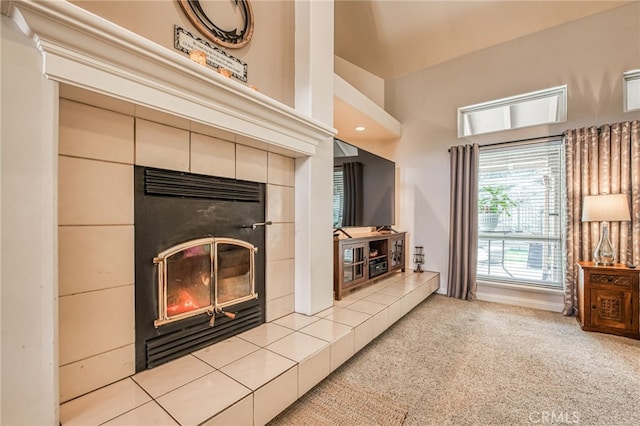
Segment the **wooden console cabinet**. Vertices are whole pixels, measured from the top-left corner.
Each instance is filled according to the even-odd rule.
[[[579,269],[578,284],[578,320],[583,330],[615,334],[640,339],[640,313],[638,300],[640,283],[640,271],[629,268],[622,264],[611,266],[597,266],[592,262],[578,262]]]
[[[396,271],[405,271],[406,232],[386,234],[377,234],[363,237],[343,238],[334,237],[334,298],[339,301],[345,293]]]

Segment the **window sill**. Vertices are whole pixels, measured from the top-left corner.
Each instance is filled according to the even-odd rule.
[[[487,281],[479,279],[477,280],[477,284],[482,286],[507,289],[525,291],[538,293],[551,294],[564,294],[563,288],[556,288],[541,286],[537,286],[525,284],[516,284],[504,282],[492,281]]]

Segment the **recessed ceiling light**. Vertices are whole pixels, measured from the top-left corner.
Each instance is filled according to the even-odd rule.
[[[365,130],[365,127],[361,126],[357,126],[359,127],[355,127],[355,130],[359,132],[361,132]]]

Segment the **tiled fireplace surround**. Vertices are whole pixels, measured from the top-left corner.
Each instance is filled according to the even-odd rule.
[[[127,106],[111,102],[111,110],[62,98],[60,102],[59,153],[59,248],[60,387],[62,424],[222,424],[265,424],[438,288],[440,275],[400,273],[346,297],[331,308],[312,316],[294,313],[294,159],[239,143],[239,136],[206,127],[199,127],[154,111],[137,108],[135,116],[125,113]],[[267,323],[261,326],[154,369],[134,374],[134,341],[133,164],[263,182],[267,183],[267,217],[274,224],[266,229],[266,271]],[[73,99],[74,89],[61,90],[62,95]]]

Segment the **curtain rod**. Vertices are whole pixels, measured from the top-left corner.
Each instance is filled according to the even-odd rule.
[[[479,145],[479,148],[484,148],[503,145],[513,144],[527,142],[537,140],[548,139],[552,139],[565,136],[563,132],[562,134],[551,135],[549,136],[535,137],[516,140],[496,142]],[[450,152],[450,147],[447,151]]]

